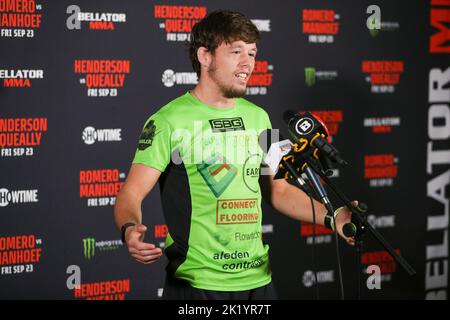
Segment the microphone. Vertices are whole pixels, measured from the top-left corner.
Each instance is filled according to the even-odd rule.
[[[269,129],[261,132],[259,139],[260,146],[266,155],[263,162],[270,167],[275,175],[275,179],[281,179],[279,178],[289,179],[289,175],[293,177],[298,182],[298,186],[308,195],[311,196],[311,190],[294,165],[295,160],[293,156],[285,157],[292,151],[293,144],[290,139],[285,139],[279,132],[279,130],[273,130]]]
[[[297,180],[302,189],[307,195],[311,195],[311,190],[306,182],[301,178],[299,170],[296,164],[295,152],[291,149],[295,146],[289,139],[285,139],[277,130],[269,130],[271,129],[263,131],[260,135],[259,140],[260,146],[264,151],[269,144],[270,146],[264,161],[272,170],[275,174],[275,179],[283,178],[288,180],[289,174]],[[327,194],[316,173],[308,165],[303,167],[303,169],[315,192],[327,209],[331,216],[333,213],[332,206]]]
[[[334,221],[334,211],[325,189],[321,183],[319,178],[316,173],[311,169],[310,165],[316,165],[310,161],[306,161],[299,156],[297,144],[293,144],[289,139],[284,139],[278,130],[272,130],[268,129],[263,131],[259,137],[259,143],[264,153],[268,149],[264,162],[270,167],[275,174],[275,180],[280,178],[289,179],[289,175],[296,179],[300,188],[309,196],[312,196],[311,190],[306,182],[300,177],[299,168],[305,172],[315,192],[327,209],[327,214],[324,223],[327,228],[333,229]],[[297,161],[300,160],[300,165]]]
[[[342,166],[349,164],[345,160],[341,158],[339,151],[331,144],[329,142],[329,134],[328,129],[321,119],[317,116],[310,112],[299,112],[297,113],[291,110],[288,110],[283,113],[283,120],[287,123],[289,132],[293,139],[299,144],[301,149],[315,148],[319,150],[321,154]],[[323,163],[329,165],[326,160],[322,160]],[[329,167],[324,169],[330,169]]]

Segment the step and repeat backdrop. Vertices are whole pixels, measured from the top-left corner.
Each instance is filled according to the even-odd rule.
[[[150,265],[141,265],[130,257],[114,224],[113,211],[116,196],[126,178],[144,121],[163,105],[195,86],[198,78],[191,68],[186,45],[192,26],[215,8],[241,11],[254,21],[262,36],[254,72],[249,81],[246,98],[267,109],[274,127],[285,131],[282,115],[286,109],[316,111],[328,125],[333,142],[349,165],[336,170],[332,180],[348,197],[368,203],[367,219],[416,270],[417,276],[410,278],[370,233],[365,235],[361,257],[362,299],[447,299],[450,160],[450,0],[404,1],[329,0],[241,1],[214,0],[204,1],[95,0],[0,0],[0,299],[160,299],[164,282],[165,257]],[[329,230],[317,226],[314,260],[312,242],[313,226],[289,219],[264,204],[263,239],[269,244],[274,283],[281,299],[316,299],[315,270],[320,299],[339,299],[339,281],[334,239]],[[143,204],[144,224],[148,226],[145,240],[163,247],[167,231],[159,199],[159,191],[156,187]],[[357,257],[353,248],[339,241],[346,299],[356,299],[358,286]],[[379,267],[380,284],[375,286],[366,269],[373,264]],[[335,198],[335,207],[342,204]]]

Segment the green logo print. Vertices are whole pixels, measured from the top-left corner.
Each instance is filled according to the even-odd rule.
[[[312,87],[315,83],[316,79],[315,72],[315,68],[310,67],[306,67],[305,70],[305,82],[307,86]]]
[[[371,28],[369,28],[370,35],[373,37],[377,36],[379,34],[380,30],[380,28],[376,28],[377,25],[380,25],[380,23],[379,19],[378,19],[374,17],[367,22],[370,24]]]
[[[96,243],[94,238],[84,238],[83,241],[84,257],[89,260],[95,255],[95,245]]]
[[[226,159],[221,155],[216,153],[209,158],[205,161],[200,164],[197,164],[197,169],[217,199],[224,192],[236,176],[237,174],[237,168],[230,164],[226,163]]]
[[[154,120],[150,120],[144,128],[140,136],[139,141],[138,149],[140,150],[144,150],[150,146],[151,146],[156,132],[156,125],[154,124]]]

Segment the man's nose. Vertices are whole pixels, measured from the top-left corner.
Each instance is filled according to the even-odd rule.
[[[251,59],[248,53],[244,53],[241,55],[240,64],[242,66],[251,66]]]

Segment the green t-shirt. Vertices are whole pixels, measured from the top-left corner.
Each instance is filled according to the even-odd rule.
[[[264,130],[271,128],[269,117],[263,109],[242,98],[237,99],[233,108],[219,109],[205,104],[194,98],[189,92],[172,101],[150,117],[145,124],[133,162],[152,167],[162,172],[159,182],[164,214],[169,231],[166,240],[165,252],[169,260],[167,271],[176,277],[187,281],[195,288],[223,291],[235,291],[248,290],[265,285],[271,281],[268,254],[268,246],[262,243],[262,227],[261,194],[258,182],[263,153],[258,142],[259,134]]]

